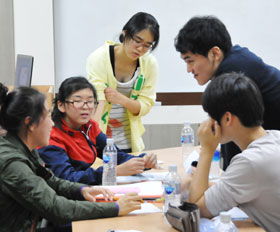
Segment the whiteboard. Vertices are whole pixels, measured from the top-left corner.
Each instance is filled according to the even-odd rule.
[[[55,55],[56,89],[65,78],[76,75],[81,75],[86,76],[86,60],[89,54],[108,40],[113,40],[117,41],[122,28],[131,16],[137,12],[142,11],[152,14],[158,21],[160,25],[160,41],[158,46],[153,53],[157,59],[159,64],[159,80],[157,88],[157,92],[202,92],[206,86],[199,86],[191,74],[187,73],[185,64],[180,58],[180,54],[174,49],[174,39],[182,27],[191,17],[199,15],[214,15],[221,19],[225,24],[231,35],[233,44],[238,44],[248,48],[259,56],[268,64],[280,68],[280,32],[279,28],[280,16],[280,0],[198,0],[194,1],[186,0],[120,0],[116,1],[112,0],[103,1],[97,0],[60,0],[54,2],[54,21],[55,33],[54,37],[55,45]]]

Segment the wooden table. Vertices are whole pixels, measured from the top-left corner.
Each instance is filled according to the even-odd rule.
[[[73,232],[106,232],[110,229],[115,230],[117,229],[122,230],[137,230],[145,232],[172,232],[176,230],[166,223],[162,213],[155,213],[151,214],[128,215],[119,217],[110,218],[90,220],[73,222],[72,224]],[[158,155],[158,159],[164,161],[163,166],[162,164],[163,170],[160,171],[167,171],[169,164],[177,164],[178,168],[178,172],[182,175],[184,173],[184,169],[182,163],[181,151],[181,147],[176,147],[174,148],[162,149],[150,151],[147,152],[153,152]],[[254,224],[250,219],[245,221],[234,221],[238,228],[240,232],[264,232],[264,230],[258,226]],[[156,206],[161,208],[162,204],[157,202]],[[156,170],[152,170],[153,173]]]

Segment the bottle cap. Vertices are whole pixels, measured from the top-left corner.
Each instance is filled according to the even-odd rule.
[[[220,212],[220,216],[221,222],[225,223],[229,223],[231,220],[231,214],[228,212]]]
[[[171,165],[168,165],[168,171],[171,172],[177,172],[177,165],[173,165],[175,164]]]
[[[213,157],[213,161],[219,161],[220,159],[220,152],[217,150],[216,150]]]
[[[113,145],[114,143],[114,139],[112,138],[107,138],[106,143],[107,141],[107,144]]]
[[[190,122],[189,121],[185,121],[184,123],[184,127],[189,127],[190,126]]]

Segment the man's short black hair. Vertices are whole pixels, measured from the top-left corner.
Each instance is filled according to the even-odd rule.
[[[175,46],[177,51],[183,54],[187,52],[191,52],[194,54],[199,54],[207,57],[209,51],[212,47],[216,46],[221,49],[225,56],[228,53],[232,46],[231,38],[224,24],[217,18],[213,16],[205,16],[201,17],[194,17],[189,20],[183,27],[179,32],[179,33],[175,39]]]
[[[210,116],[220,124],[220,121],[223,115],[227,112],[229,112],[238,117],[243,126],[248,127],[253,127],[262,125],[263,121],[264,107],[262,96],[260,91],[254,82],[243,74],[239,73],[231,72],[233,73],[226,73],[216,77],[210,82],[203,94],[203,98],[202,102],[203,108]]]

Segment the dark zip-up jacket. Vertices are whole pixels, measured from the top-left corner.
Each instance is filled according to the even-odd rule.
[[[262,126],[267,130],[272,129],[280,130],[280,70],[264,63],[262,59],[251,52],[248,48],[242,47],[235,45],[231,49],[222,62],[219,67],[215,74],[215,77],[224,73],[237,72],[244,73],[247,77],[253,80],[256,84],[261,92],[263,99],[265,109],[263,118],[264,122]],[[222,145],[222,153],[224,160],[224,166],[223,164],[224,171],[230,163],[232,157],[241,152],[238,146],[232,142]]]
[[[22,231],[32,231],[32,227],[36,228],[37,221],[44,218],[56,224],[61,223],[67,223],[72,221],[117,216],[118,210],[115,203],[94,203],[86,201],[82,201],[82,196],[79,189],[84,185],[60,179],[54,176],[51,171],[44,167],[36,149],[31,152],[19,138],[8,133],[6,137],[0,137],[0,227],[0,231],[11,231],[15,232]]]
[[[64,120],[62,120],[62,129],[55,126],[52,129],[48,146],[39,149],[39,154],[44,162],[46,163],[46,167],[50,168],[57,177],[71,181],[92,185],[98,185],[102,183],[103,166],[96,169],[91,168],[91,166],[95,161],[97,157],[102,159],[103,155],[103,150],[106,145],[106,136],[100,129],[97,122],[91,120],[80,128],[80,130],[74,130],[68,127]],[[130,155],[122,151],[117,148],[118,152],[117,157],[117,164],[123,163],[136,156]],[[138,157],[143,157],[145,153],[138,155]]]

